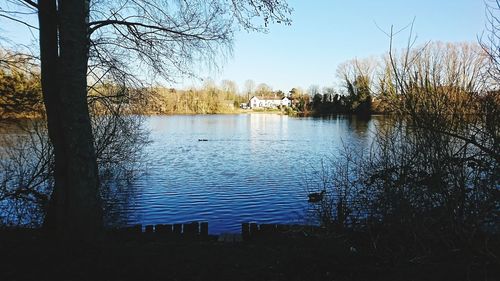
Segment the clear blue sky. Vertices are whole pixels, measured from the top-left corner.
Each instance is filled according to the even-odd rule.
[[[288,91],[293,87],[301,87],[307,89],[310,85],[329,86],[334,85],[337,65],[350,59],[381,55],[388,51],[389,39],[376,26],[388,31],[393,24],[396,29],[406,26],[415,18],[414,31],[418,35],[417,44],[422,44],[430,40],[450,42],[477,41],[477,37],[482,33],[486,21],[484,0],[308,0],[288,0],[289,4],[294,8],[292,26],[272,25],[268,34],[239,32],[236,37],[232,56],[227,59],[219,72],[203,70],[197,73],[202,77],[212,77],[217,83],[224,79],[234,80],[242,90],[246,79],[253,79],[257,84],[263,82],[269,84],[276,90]],[[17,41],[26,41],[26,29],[1,19],[2,35]],[[185,79],[174,86],[183,87],[202,84],[199,80]],[[396,48],[404,48],[407,37],[407,32],[396,37]]]
[[[245,79],[251,79],[258,83],[264,82],[276,89],[287,91],[296,86],[306,89],[313,83],[322,87],[334,85],[335,76],[337,65],[349,59],[381,55],[388,50],[389,40],[376,26],[388,31],[393,24],[397,29],[407,25],[415,18],[415,32],[418,36],[416,44],[422,44],[430,40],[435,40],[448,42],[477,41],[477,37],[483,31],[486,19],[484,0],[309,0],[290,0],[289,2],[294,9],[292,26],[272,26],[268,34],[260,34],[241,32],[236,38],[233,55],[224,65],[220,73],[208,72],[203,75],[213,77],[216,82],[226,79],[233,80],[243,89]],[[402,48],[406,45],[407,33],[396,37],[396,47]],[[194,82],[184,81],[184,86]]]

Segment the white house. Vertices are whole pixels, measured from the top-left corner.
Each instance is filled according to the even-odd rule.
[[[250,99],[249,104],[250,108],[275,108],[279,106],[290,106],[291,104],[291,100],[286,97],[281,98],[276,96],[272,97],[262,97],[254,96]]]

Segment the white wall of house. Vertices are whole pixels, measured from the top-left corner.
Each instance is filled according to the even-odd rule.
[[[261,107],[261,103],[260,99],[254,96],[254,97],[251,98],[249,104],[251,109],[252,108]]]
[[[274,108],[280,106],[289,106],[291,105],[291,101],[286,97],[282,99],[272,99],[268,100],[264,99],[261,99],[255,96],[251,98],[249,102],[250,108]]]
[[[284,106],[291,106],[291,100],[286,97],[285,96],[282,100],[281,98],[281,105]]]

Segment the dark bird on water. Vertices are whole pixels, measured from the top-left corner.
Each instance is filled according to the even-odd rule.
[[[322,201],[326,190],[322,190],[320,193],[316,192],[308,194],[308,202],[311,203],[316,203]]]

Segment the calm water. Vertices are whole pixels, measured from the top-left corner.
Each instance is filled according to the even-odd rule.
[[[321,160],[335,155],[343,142],[367,146],[375,127],[376,117],[368,121],[346,116],[338,116],[323,118],[300,118],[268,114],[237,115],[206,115],[149,117],[146,123],[151,132],[152,143],[147,148],[147,172],[132,184],[127,205],[118,211],[122,224],[148,224],[189,222],[197,220],[209,222],[209,232],[214,233],[240,231],[241,222],[250,221],[261,223],[302,223],[308,208],[307,189],[315,189],[314,177],[321,168]]]

